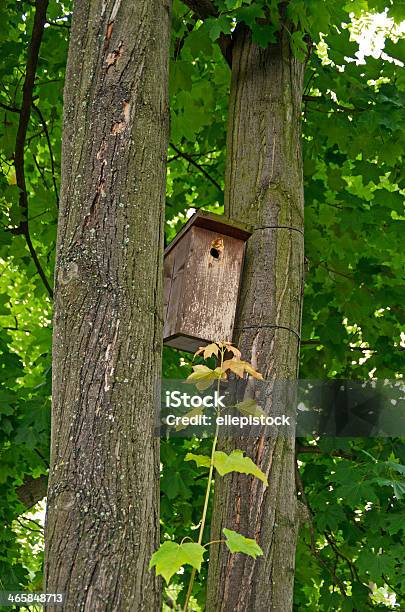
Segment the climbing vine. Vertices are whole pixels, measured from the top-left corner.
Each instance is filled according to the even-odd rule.
[[[193,566],[187,591],[183,612],[187,612],[196,572],[200,571],[202,562],[209,546],[224,544],[231,553],[242,553],[255,558],[263,554],[258,542],[228,528],[223,528],[224,539],[203,543],[205,529],[214,471],[221,477],[232,472],[237,472],[254,476],[263,482],[263,486],[268,487],[267,477],[255,463],[240,450],[234,450],[229,454],[216,450],[219,432],[218,418],[223,408],[216,406],[216,422],[210,455],[187,453],[184,461],[194,461],[198,467],[209,468],[208,476],[197,541],[195,543],[190,536],[184,537],[180,543],[170,540],[165,540],[151,558],[150,569],[156,567],[156,575],[162,575],[168,585],[173,575],[187,564]],[[262,375],[248,362],[242,360],[240,351],[229,342],[215,342],[199,349],[194,356],[203,354],[204,360],[215,357],[218,363],[217,367],[211,368],[203,364],[194,365],[192,373],[188,376],[187,381],[194,384],[199,391],[203,391],[215,383],[219,395],[221,383],[227,381],[230,372],[242,379],[248,375],[263,381]],[[248,408],[250,414],[257,414],[261,412],[255,401],[248,399],[230,406],[245,414]],[[195,410],[191,410],[186,416],[195,415]],[[205,408],[199,408],[201,415]],[[233,356],[226,359],[227,353]]]

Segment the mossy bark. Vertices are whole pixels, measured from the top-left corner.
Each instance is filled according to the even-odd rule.
[[[235,343],[242,351],[243,358],[251,361],[272,387],[266,406],[261,406],[270,414],[288,412],[292,386],[282,385],[277,381],[291,381],[297,378],[302,303],[304,246],[303,237],[303,185],[301,151],[301,105],[304,67],[291,53],[287,33],[283,30],[277,43],[264,50],[253,43],[247,28],[238,28],[234,38],[229,118],[225,204],[226,215],[255,227],[248,245],[236,323]],[[226,451],[235,446],[243,449],[260,467],[268,477],[269,485],[266,490],[260,480],[238,474],[216,479],[211,540],[220,539],[225,526],[258,541],[265,555],[254,560],[244,554],[231,555],[221,546],[211,546],[207,601],[207,611],[212,612],[287,612],[292,609],[295,551],[298,526],[297,504],[295,491],[294,436],[277,435],[268,438],[264,433],[259,437],[221,442]]]
[[[75,2],[65,86],[62,177],[55,284],[53,374],[52,452],[46,527],[46,591],[66,593],[65,611],[155,611],[160,609],[159,584],[147,567],[159,539],[159,446],[154,434],[154,410],[161,365],[163,220],[165,185],[165,163],[168,135],[168,102],[167,87],[170,11],[169,0],[82,0]]]

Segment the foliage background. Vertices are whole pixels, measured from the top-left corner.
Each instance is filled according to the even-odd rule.
[[[307,263],[300,377],[305,378],[397,378],[403,373],[403,242],[400,222],[404,220],[405,77],[402,63],[405,59],[404,28],[399,25],[405,17],[405,5],[401,0],[372,2],[361,0],[344,3],[292,0],[287,7],[295,26],[290,41],[298,55],[306,50],[304,35],[310,33],[315,45],[307,64],[303,110],[303,143],[305,190],[305,243]],[[34,3],[18,1],[1,3],[0,57],[0,454],[0,590],[42,589],[42,512],[29,514],[19,498],[19,488],[30,477],[37,479],[47,474],[49,454],[52,301],[37,271],[23,235],[16,232],[22,219],[14,162],[23,83],[35,9]],[[302,531],[297,552],[295,602],[296,610],[352,610],[405,608],[405,576],[402,543],[404,536],[405,450],[402,439],[343,439],[299,440],[300,487],[313,515],[312,523]],[[222,212],[227,112],[230,72],[215,41],[221,32],[227,33],[241,20],[251,28],[258,44],[267,45],[279,27],[277,2],[217,1],[218,15],[202,23],[178,0],[174,1],[170,80],[171,112],[171,138],[168,156],[166,239],[170,240],[195,208]],[[28,194],[30,235],[43,270],[49,281],[53,275],[58,204],[63,83],[71,15],[69,2],[50,1],[35,80],[34,103],[25,144],[24,162]],[[162,440],[162,537],[181,540],[198,521],[206,481],[192,464],[183,462],[186,452],[202,448],[205,443],[197,440]],[[356,37],[375,22],[374,14],[383,12],[388,11],[377,34],[386,44],[361,61]],[[174,378],[188,375],[187,356],[164,348],[163,375]],[[179,575],[164,597],[181,601],[184,576]],[[204,570],[199,576],[195,591],[195,607],[204,605]],[[270,8],[273,26],[263,25],[264,8]]]

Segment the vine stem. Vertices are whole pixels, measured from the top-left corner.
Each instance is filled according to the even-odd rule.
[[[211,489],[211,486],[213,474],[215,452],[218,438],[219,427],[217,421],[215,431],[211,453],[210,466],[203,510],[200,527],[198,539],[197,543],[201,545],[204,531],[208,506]],[[183,612],[187,612],[196,572],[194,567],[191,574]],[[222,368],[225,350],[220,348],[221,354],[220,367]],[[221,379],[219,377],[217,385],[218,394],[220,390],[220,383]]]
[[[204,531],[210,493],[214,464],[214,457],[218,436],[218,424],[217,424],[212,448],[210,464],[210,468],[209,472],[207,485],[204,505],[202,517],[200,526],[199,535],[197,543],[201,545],[202,540]],[[184,607],[184,612],[187,612],[188,608],[189,601],[191,594],[193,586],[196,571],[193,567],[191,575]]]
[[[220,540],[214,540],[209,542],[204,545],[204,547],[207,547],[213,544],[221,543],[225,543],[227,541],[223,539],[218,539]]]

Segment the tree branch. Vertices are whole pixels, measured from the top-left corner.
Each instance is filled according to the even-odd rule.
[[[197,16],[200,20],[204,20],[209,17],[218,17],[219,14],[211,0],[182,0],[185,5],[193,11]]]
[[[179,150],[173,143],[169,143],[172,149],[176,152],[179,157],[181,157],[187,161],[192,165],[198,169],[222,194],[222,189],[218,182],[212,177],[210,175],[201,165],[194,160],[192,156]]]
[[[19,501],[28,509],[45,497],[47,493],[48,476],[43,475],[38,478],[34,478],[30,476],[27,477],[22,485],[16,489],[16,491]]]
[[[403,594],[401,593],[392,586],[388,580],[385,574],[382,574],[382,577],[389,588],[396,594],[398,598],[397,601],[397,605],[403,601]]]
[[[181,0],[185,5],[192,10],[195,15],[202,21],[210,17],[218,17],[219,15],[218,11],[210,0]],[[223,55],[230,68],[232,64],[232,36],[221,33],[217,41]]]
[[[68,23],[58,23],[54,21],[47,21],[47,23],[49,26],[56,27],[65,28],[70,30],[71,29],[71,25]]]
[[[376,350],[369,347],[365,347],[355,346],[349,345],[348,348],[352,351],[363,352],[369,352],[375,354],[378,352]],[[302,340],[300,344],[306,346],[304,345],[311,346],[322,346],[323,344],[321,340],[310,339],[308,340]],[[390,348],[390,350],[395,351],[401,351],[399,352],[405,351],[405,347],[401,346],[395,346]]]
[[[37,527],[39,531],[43,531],[43,528],[41,524],[36,521],[30,518],[24,516],[20,516],[21,520],[26,521],[31,523]]]
[[[12,106],[2,102],[0,102],[0,108],[2,108],[7,111],[17,113],[21,112],[20,111],[20,109],[14,106]]]
[[[23,93],[19,121],[16,138],[14,158],[14,163],[16,175],[16,183],[20,191],[20,195],[19,200],[22,219],[19,226],[19,233],[25,235],[26,243],[39,275],[50,297],[53,297],[53,292],[48,280],[42,267],[31,240],[28,222],[28,201],[24,162],[25,145],[33,100],[33,91],[40,47],[46,20],[46,12],[49,0],[37,0],[31,39],[28,49],[25,77],[23,85]]]
[[[217,151],[218,150],[215,149],[202,153],[189,154],[188,153],[189,157],[195,158],[198,158],[205,157],[211,153],[216,153]],[[167,158],[167,163],[170,163],[182,157],[180,154],[177,154],[172,157],[168,159]]]
[[[48,146],[50,156],[51,166],[52,179],[55,195],[57,207],[59,208],[59,197],[55,173],[55,164],[53,152],[48,127],[44,117],[41,110],[37,107],[34,101],[32,105],[37,114],[43,127]]]
[[[46,179],[44,170],[40,165],[34,153],[32,153],[32,156],[36,167],[41,177],[43,182],[46,189],[49,189],[49,186]]]
[[[345,452],[340,450],[336,450],[329,452],[325,452],[317,446],[307,445],[308,446],[296,444],[296,454],[318,454],[334,456],[352,460],[354,459],[354,455]]]
[[[18,517],[16,520],[23,529],[30,531],[34,533],[41,533],[44,531],[42,527],[37,523],[34,523],[39,527],[36,529],[34,529],[23,523],[21,521]]]
[[[26,328],[20,328],[16,326],[15,327],[9,326],[3,326],[2,329],[6,331],[19,331],[27,333],[32,333],[31,330],[30,330]]]
[[[337,577],[335,569],[331,569],[326,561],[322,557],[316,545],[315,529],[313,523],[312,516],[313,518],[313,513],[307,498],[306,497],[304,487],[297,463],[295,469],[296,486],[301,496],[302,501],[306,507],[310,538],[310,543],[309,548],[316,559],[330,574],[334,583],[339,589],[343,597],[347,596],[344,584]]]
[[[362,112],[368,109],[364,108],[352,108],[336,103],[330,99],[325,99],[324,97],[320,96],[307,95],[303,95],[302,99],[306,102],[310,102],[325,103],[323,104],[329,103],[333,105],[333,107],[339,110],[350,113],[351,112]]]
[[[341,559],[345,561],[348,565],[352,576],[352,580],[360,582],[359,576],[355,565],[352,560],[342,553],[333,539],[332,535],[324,531],[324,535],[327,541],[331,547],[336,557]]]

